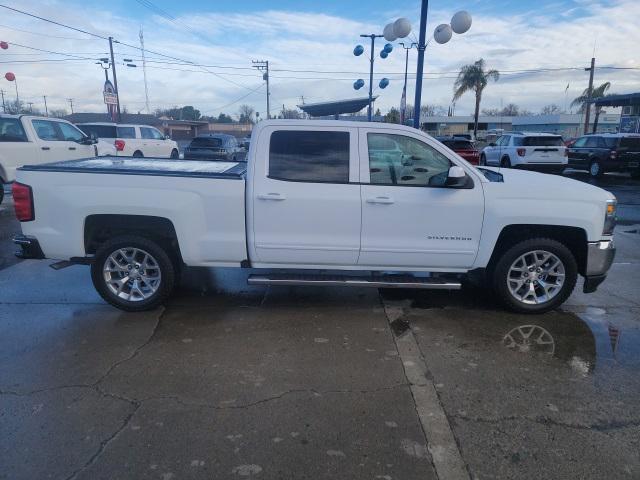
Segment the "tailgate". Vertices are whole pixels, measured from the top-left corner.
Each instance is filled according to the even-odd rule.
[[[559,147],[551,146],[547,147],[543,146],[537,147],[526,147],[526,153],[525,157],[528,162],[537,163],[548,163],[559,164],[566,163],[567,159],[565,155],[566,147]]]

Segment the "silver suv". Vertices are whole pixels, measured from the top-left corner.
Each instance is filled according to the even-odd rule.
[[[545,133],[517,132],[508,132],[499,137],[495,143],[491,143],[483,149],[480,158],[480,165],[499,166],[505,168],[521,168],[556,173],[560,173],[566,168],[568,160],[566,148],[560,135]]]

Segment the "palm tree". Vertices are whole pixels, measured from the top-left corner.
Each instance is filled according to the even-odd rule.
[[[500,75],[497,70],[485,70],[485,62],[482,58],[471,65],[466,65],[462,67],[454,84],[454,91],[453,102],[457,101],[462,95],[468,91],[473,91],[475,95],[474,134],[474,139],[477,135],[478,125],[478,120],[482,95],[484,89],[490,80],[498,81]]]
[[[581,113],[591,106],[590,98],[593,99],[604,97],[611,86],[611,82],[605,82],[592,90],[591,97],[589,97],[589,88],[585,89],[582,94],[574,99],[571,104],[572,107],[579,106]],[[603,107],[599,106],[595,106],[595,114],[593,126],[593,133],[596,132],[600,114]]]

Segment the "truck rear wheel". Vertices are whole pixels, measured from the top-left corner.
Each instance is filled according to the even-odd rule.
[[[493,271],[493,287],[497,294],[505,305],[512,310],[523,313],[544,313],[557,307],[567,299],[574,289],[577,278],[577,263],[571,251],[563,244],[555,240],[547,238],[535,238],[520,242],[510,248],[499,258]]]
[[[154,309],[163,303],[170,295],[175,285],[175,268],[167,252],[159,245],[153,241],[137,235],[124,235],[113,238],[101,245],[96,253],[91,269],[92,280],[96,289],[103,299],[112,305],[122,310],[134,312]]]

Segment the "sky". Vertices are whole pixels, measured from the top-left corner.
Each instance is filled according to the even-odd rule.
[[[249,104],[264,117],[266,92],[261,73],[252,68],[252,60],[270,61],[271,113],[305,103],[367,96],[368,83],[360,92],[353,89],[353,82],[360,78],[368,82],[369,46],[359,34],[382,33],[385,24],[402,16],[411,20],[413,30],[408,43],[418,36],[420,0],[371,1],[331,0],[211,1],[119,0],[105,1],[0,0],[1,4],[102,36],[113,36],[121,103],[129,112],[146,112],[142,60],[138,32],[144,28],[150,110],[191,104],[207,115],[229,114],[237,116],[239,105]],[[587,87],[589,73],[584,71],[595,53],[597,67],[594,84],[611,81],[611,92],[626,93],[640,90],[640,31],[635,20],[640,17],[640,2],[636,0],[430,0],[426,36],[431,37],[437,24],[448,23],[455,11],[466,10],[474,17],[471,29],[442,46],[432,41],[426,49],[423,103],[449,108],[455,77],[462,66],[483,58],[488,66],[501,72],[499,81],[486,86],[481,108],[499,108],[512,102],[535,113],[552,102],[563,108]],[[49,109],[70,108],[68,99],[73,98],[74,112],[104,112],[102,93],[104,74],[96,60],[107,55],[109,42],[0,7],[0,39],[11,44],[8,50],[0,50],[0,87],[9,101],[16,99],[14,85],[3,78],[7,71],[16,75],[20,99],[43,111],[45,94]],[[380,40],[376,44],[374,87],[383,76],[391,80],[387,89],[375,89],[376,106],[384,112],[400,103],[405,59],[404,51],[396,41],[393,52],[384,60],[378,55],[385,42]],[[416,49],[409,53],[408,103],[413,103],[416,63]],[[456,104],[456,114],[471,114],[474,106],[473,94],[465,94]],[[356,58],[351,51],[361,42],[367,54]],[[125,67],[123,59],[130,59],[137,67]]]

